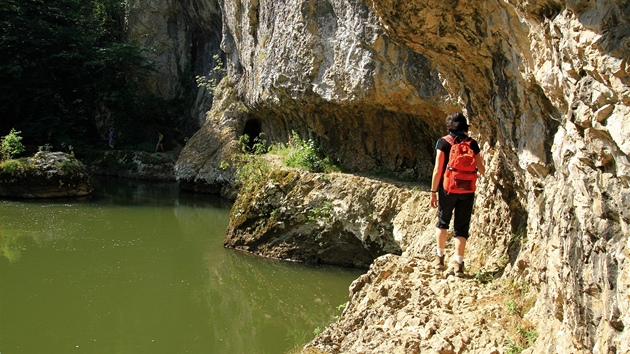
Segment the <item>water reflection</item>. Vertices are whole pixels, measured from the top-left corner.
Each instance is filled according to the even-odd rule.
[[[131,181],[97,181],[93,183],[99,192],[84,200],[0,201],[0,353],[66,353],[72,351],[86,353],[281,353],[313,337],[312,329],[327,325],[339,311],[336,307],[347,300],[347,285],[360,274],[354,270],[316,267],[265,260],[222,248],[223,238],[229,217],[229,203],[218,198],[180,193],[174,184],[141,184]]]

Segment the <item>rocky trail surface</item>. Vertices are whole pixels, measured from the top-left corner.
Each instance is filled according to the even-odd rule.
[[[442,271],[434,270],[428,259],[413,258],[402,256],[388,255],[379,258],[369,272],[356,280],[350,287],[351,295],[350,300],[339,320],[322,333],[307,347],[306,352],[312,348],[328,353],[500,353],[528,346],[527,340],[534,340],[534,333],[528,320],[520,316],[523,304],[529,295],[526,290],[500,280],[491,281],[493,275],[486,273],[467,274],[464,278],[455,277],[450,270]]]

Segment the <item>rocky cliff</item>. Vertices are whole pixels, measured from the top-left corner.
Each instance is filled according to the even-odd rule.
[[[538,335],[529,352],[630,352],[630,280],[629,273],[630,167],[630,2],[624,0],[456,1],[413,0],[398,2],[375,0],[255,0],[189,1],[163,0],[164,10],[155,9],[156,17],[164,20],[159,43],[168,43],[161,58],[173,55],[168,46],[178,43],[180,49],[170,62],[202,73],[212,67],[209,58],[218,53],[224,56],[228,71],[201,130],[186,145],[174,170],[182,187],[217,193],[234,182],[234,175],[219,166],[235,152],[240,134],[264,135],[271,142],[286,142],[293,131],[316,141],[349,172],[382,171],[406,178],[428,180],[432,165],[434,142],[443,132],[443,119],[449,111],[462,110],[470,118],[473,136],[482,143],[488,170],[479,187],[467,262],[481,272],[522,288],[528,303],[518,313]],[[328,352],[479,352],[506,351],[507,345],[497,310],[485,306],[494,303],[506,307],[497,295],[487,294],[471,279],[460,281],[425,275],[424,261],[430,256],[433,213],[424,202],[417,202],[413,209],[397,208],[391,220],[408,220],[398,226],[384,226],[381,231],[407,235],[408,243],[399,243],[401,255],[378,258],[367,275],[352,286],[349,305],[340,320],[310,345]],[[211,96],[201,91],[197,112],[203,112]],[[485,322],[462,315],[471,311]],[[221,37],[220,51],[214,44]],[[387,340],[390,347],[378,347]]]

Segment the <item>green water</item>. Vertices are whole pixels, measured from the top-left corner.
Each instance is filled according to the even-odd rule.
[[[146,184],[110,179],[95,181],[96,194],[83,200],[0,201],[0,353],[283,353],[314,338],[313,330],[328,325],[340,311],[336,308],[347,300],[349,284],[359,275],[360,271],[265,260],[221,247],[229,218],[229,205],[218,198],[181,193],[173,184]]]

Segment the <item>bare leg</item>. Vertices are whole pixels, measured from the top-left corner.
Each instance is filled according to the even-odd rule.
[[[456,253],[459,257],[460,256],[464,257],[464,251],[466,248],[466,239],[462,237],[455,237],[455,247]]]
[[[455,241],[456,254],[463,257],[464,255],[466,243],[466,239],[463,237],[457,237],[456,236]]]
[[[453,263],[453,269],[455,276],[460,277],[464,277],[464,263],[463,258],[465,250],[466,243],[466,239],[463,237],[455,237],[455,241],[456,255],[455,260]]]
[[[446,243],[447,234],[447,230],[445,229],[436,228],[436,232],[437,252],[433,265],[434,269],[441,270],[445,269],[444,262],[444,253],[443,253]]]
[[[445,249],[446,245],[447,234],[447,230],[445,229],[436,228],[436,236],[437,248]]]

